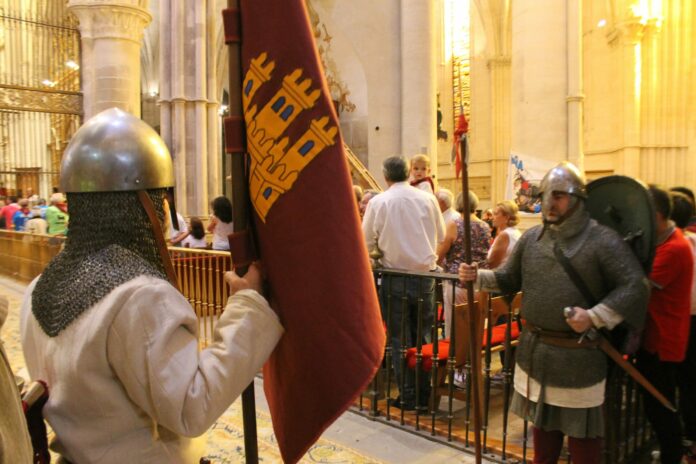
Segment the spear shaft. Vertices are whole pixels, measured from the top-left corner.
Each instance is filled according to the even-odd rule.
[[[469,347],[471,371],[471,399],[473,403],[475,454],[477,464],[482,463],[481,430],[481,410],[479,380],[481,375],[480,354],[476,341],[481,334],[478,333],[480,315],[474,299],[474,284],[471,280],[465,283],[468,300],[467,300],[470,331],[469,338]],[[471,222],[468,170],[469,155],[465,133],[460,137],[460,144],[462,175],[462,182],[464,233],[464,260],[466,264],[472,265]]]
[[[234,233],[246,231],[249,225],[249,197],[245,158],[246,146],[243,142],[236,150],[227,150],[231,157],[233,220]],[[241,41],[228,42],[229,88],[229,118],[240,118],[243,122]],[[256,424],[254,383],[252,381],[242,394],[242,405],[245,452],[245,464],[258,464],[257,428]],[[235,10],[240,14],[240,0],[228,0],[227,5],[228,9]],[[234,267],[237,275],[242,276],[249,270],[247,266]]]

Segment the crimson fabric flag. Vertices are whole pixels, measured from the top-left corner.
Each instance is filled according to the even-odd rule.
[[[466,158],[467,153],[461,153],[462,140],[464,140],[465,150],[468,150],[468,122],[464,113],[463,112],[458,116],[457,126],[454,132],[454,140],[452,152],[452,160],[455,164],[456,179],[459,177],[462,170],[462,157]]]
[[[279,315],[286,332],[264,369],[264,385],[281,454],[286,462],[297,462],[329,425],[347,409],[373,378],[382,360],[385,338],[373,279],[337,118],[326,84],[303,0],[250,0],[241,2],[242,28],[242,93],[249,159],[249,182],[257,243],[270,286],[269,300]]]

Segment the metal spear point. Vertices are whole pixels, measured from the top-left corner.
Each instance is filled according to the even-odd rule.
[[[471,399],[473,403],[475,455],[477,464],[482,463],[481,424],[481,394],[478,380],[481,375],[480,357],[476,343],[478,336],[474,331],[478,329],[479,325],[478,321],[480,316],[477,310],[477,306],[474,300],[474,290],[472,281],[465,282],[468,299],[468,313],[471,331],[469,339],[471,363],[472,380],[470,384],[471,392]],[[464,224],[464,260],[466,264],[472,265],[471,227],[468,172],[469,150],[466,149],[466,138],[465,134],[459,140],[462,157],[462,189],[464,210],[463,214]]]

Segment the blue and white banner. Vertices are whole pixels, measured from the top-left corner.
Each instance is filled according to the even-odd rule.
[[[510,161],[508,168],[505,198],[515,201],[518,206],[521,213],[526,214],[536,214],[541,212],[541,203],[538,197],[538,188],[543,176],[558,163],[553,161],[513,152],[510,156]]]

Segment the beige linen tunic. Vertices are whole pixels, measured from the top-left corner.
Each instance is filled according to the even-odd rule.
[[[22,342],[28,370],[32,378],[46,380],[50,389],[50,398],[44,409],[44,416],[56,433],[53,449],[74,463],[196,463],[204,453],[204,439],[189,439],[202,435],[241,393],[257,373],[276,345],[283,331],[277,317],[263,297],[253,290],[243,290],[231,297],[215,328],[211,345],[199,353],[197,337],[198,321],[187,300],[165,280],[143,275],[122,284],[85,312],[56,337],[47,337],[31,312],[31,296],[36,280],[29,287],[22,306],[21,324]]]
[[[0,463],[32,464],[33,460],[33,452],[27,426],[14,375],[0,339],[0,406],[1,410],[0,415]],[[0,295],[0,330],[4,324],[8,310],[8,300]]]

